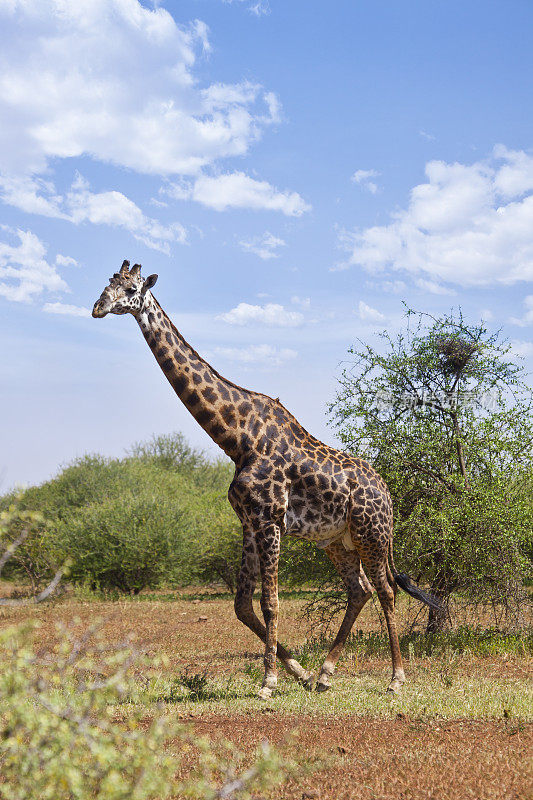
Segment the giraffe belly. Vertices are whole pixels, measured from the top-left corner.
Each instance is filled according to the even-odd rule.
[[[321,496],[317,497],[306,493],[300,494],[290,491],[288,506],[285,518],[285,530],[288,535],[314,542],[318,547],[324,547],[344,535],[347,529],[347,496],[341,493],[331,502],[323,502]]]

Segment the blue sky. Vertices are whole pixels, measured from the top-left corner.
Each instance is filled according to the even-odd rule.
[[[121,0],[0,0],[0,334],[2,342],[0,488],[40,481],[85,451],[119,456],[132,442],[177,429],[215,455],[216,448],[179,403],[157,366],[132,318],[91,319],[88,310],[124,257],[160,275],[155,294],[187,339],[223,374],[242,385],[278,396],[312,433],[335,444],[326,413],[346,351],[356,338],[375,342],[375,330],[400,328],[403,303],[437,314],[460,305],[471,322],[484,317],[491,327],[502,328],[529,369],[532,359],[533,290],[532,9],[530,2],[386,2],[355,0],[325,4],[307,0],[196,0],[153,3]]]

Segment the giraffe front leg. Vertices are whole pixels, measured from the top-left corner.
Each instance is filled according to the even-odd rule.
[[[235,599],[235,612],[238,619],[244,624],[265,643],[266,639],[266,629],[255,613],[253,606],[253,596],[259,571],[259,560],[255,536],[252,531],[245,526],[243,530],[243,552]],[[287,672],[306,687],[312,686],[313,678],[312,673],[306,671],[284,646],[277,642],[277,655]]]
[[[278,567],[280,547],[280,527],[272,523],[256,532],[256,539],[258,550],[262,585],[261,598],[261,608],[266,628],[264,661],[265,673],[262,686],[259,692],[259,698],[264,699],[271,697],[277,686],[277,665],[276,661],[279,605],[278,590]]]

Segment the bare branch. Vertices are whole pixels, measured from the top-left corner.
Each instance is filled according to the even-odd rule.
[[[21,533],[6,549],[0,558],[0,575],[8,560],[9,560],[15,551],[20,545],[27,537],[29,533],[28,529],[24,529]]]
[[[40,603],[44,601],[54,593],[65,571],[65,567],[61,567],[55,574],[49,585],[38,594],[28,598],[17,599],[7,598],[0,598],[0,606],[4,606],[15,607],[33,605]]]
[[[411,467],[416,471],[423,473],[440,483],[452,493],[457,495],[458,491],[457,488],[453,484],[446,480],[440,472],[432,470],[408,459],[403,458],[402,463]]]
[[[261,768],[257,765],[248,769],[238,778],[227,780],[216,792],[215,797],[221,800],[232,800],[236,793],[240,793],[248,787],[250,783],[254,781]],[[263,756],[269,756],[269,747],[267,742],[263,742],[262,746]]]

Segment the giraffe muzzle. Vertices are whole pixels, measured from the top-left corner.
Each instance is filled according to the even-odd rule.
[[[92,318],[101,318],[105,317],[108,312],[109,314],[109,309],[106,309],[102,301],[100,300],[95,303],[92,312]]]

